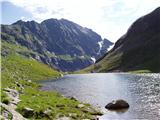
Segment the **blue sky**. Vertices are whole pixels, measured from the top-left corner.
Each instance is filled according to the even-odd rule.
[[[4,24],[10,24],[20,19],[25,20],[23,21],[34,20],[40,22],[46,19],[51,18],[59,18],[57,19],[64,18],[70,20],[81,25],[82,26],[90,28],[99,34],[104,38],[106,38],[114,42],[126,32],[129,27],[135,20],[144,15],[150,12],[156,8],[160,6],[160,0],[0,0],[1,4],[1,8],[2,16],[1,23]]]
[[[28,12],[24,9],[18,6],[16,6],[9,2],[2,2],[1,5],[2,12],[2,16],[1,23],[6,24],[10,24],[20,19],[23,19],[22,15],[23,16],[25,16],[27,18],[31,18],[32,16],[32,14]]]

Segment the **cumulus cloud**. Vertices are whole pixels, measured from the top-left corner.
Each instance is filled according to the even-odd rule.
[[[131,24],[133,22],[139,17],[148,13],[155,9],[156,7],[160,6],[160,0],[7,0],[17,6],[21,7],[28,11],[32,14],[34,20],[40,22],[46,19],[51,18],[65,18],[75,22],[81,25],[92,29],[103,36],[104,37],[108,38],[110,40],[115,41],[126,32],[127,29]]]

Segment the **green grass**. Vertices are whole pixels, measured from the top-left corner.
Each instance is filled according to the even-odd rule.
[[[136,70],[132,71],[129,71],[129,73],[151,73],[151,71],[149,70]]]
[[[23,95],[22,94],[20,98],[23,101],[18,104],[18,109],[17,109],[22,115],[24,114],[23,111],[24,108],[27,107],[34,109],[34,116],[32,116],[32,118],[37,119],[47,119],[44,117],[47,117],[49,119],[53,119],[57,117],[64,116],[65,116],[77,119],[85,118],[89,118],[89,119],[93,118],[93,115],[91,114],[98,114],[97,111],[96,111],[88,105],[86,103],[84,108],[77,108],[77,105],[80,104],[78,101],[72,100],[65,98],[54,92],[41,91],[34,88],[30,88],[28,87],[25,91]],[[44,116],[43,114],[45,110],[50,110],[50,111],[47,116]],[[86,108],[87,110],[88,108],[92,109],[93,112],[85,112]],[[71,115],[70,117],[70,114],[74,114],[73,113],[77,115]]]
[[[2,54],[6,53],[6,54],[10,53],[8,54],[21,54],[21,55],[29,57],[30,56],[34,54],[35,55],[43,56],[40,54],[38,54],[38,53],[28,49],[27,47],[22,46],[10,43],[7,42],[3,40],[1,41],[2,45],[2,50],[1,48]]]
[[[71,55],[58,55],[59,58],[67,61],[71,61],[75,59],[76,58],[69,56]]]
[[[1,102],[5,104],[10,104],[8,103],[12,100],[3,92],[1,92]]]
[[[47,51],[47,52],[44,53],[49,57],[51,57],[56,58],[57,56],[53,53],[51,53]]]
[[[79,74],[91,72],[93,71],[94,72],[107,72],[113,69],[118,67],[121,62],[121,59],[120,59],[122,55],[122,53],[117,54],[113,53],[112,53],[109,55],[104,59],[95,64],[88,67],[79,71],[73,72],[75,73],[79,73]]]
[[[90,56],[84,55],[83,57],[81,56],[75,56],[73,57],[69,55],[57,55],[58,58],[64,60],[69,61],[73,61],[77,59],[85,60],[86,59],[90,59]]]
[[[47,79],[52,77],[56,77],[60,76],[60,73],[48,67],[48,66],[38,62],[34,60],[28,59],[24,57],[19,55],[15,55],[11,54],[6,57],[2,57],[2,86],[6,87],[7,86],[12,83],[16,81],[27,80],[38,80]]]
[[[20,98],[21,102],[18,103],[17,107],[17,111],[21,113],[21,114],[25,116],[23,109],[25,107],[31,108],[34,110],[34,114],[28,119],[40,119],[44,120],[49,119],[53,119],[64,116],[68,116],[72,118],[73,119],[82,119],[87,118],[91,119],[96,115],[101,113],[93,109],[90,105],[86,104],[85,103],[85,107],[81,108],[77,108],[77,105],[81,103],[80,102],[63,97],[57,93],[55,92],[43,91],[39,90],[40,85],[35,81],[39,80],[43,80],[61,76],[60,75],[60,73],[53,69],[35,60],[26,58],[27,57],[20,55],[22,54],[16,54],[18,53],[14,50],[21,49],[21,46],[16,48],[16,45],[9,45],[5,44],[5,49],[3,44],[2,46],[5,51],[7,47],[8,52],[6,56],[2,56],[2,71],[1,75],[2,77],[1,81],[2,85],[1,97],[3,101],[8,103],[10,101],[3,90],[3,88],[9,88],[18,90],[20,93]],[[47,110],[51,111],[46,115],[42,114]],[[25,89],[23,89],[18,85],[20,85]],[[91,109],[88,112],[87,109]]]

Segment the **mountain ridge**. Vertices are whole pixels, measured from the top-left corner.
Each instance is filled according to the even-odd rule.
[[[94,62],[91,58],[95,58],[96,60],[102,56],[106,52],[108,47],[113,44],[113,43],[106,39],[102,39],[100,35],[90,29],[81,26],[71,21],[64,19],[49,19],[45,20],[40,23],[38,23],[34,21],[29,21],[25,22],[21,20],[18,21],[10,25],[2,25],[2,31],[1,35],[3,40],[13,44],[19,44],[28,48],[38,53],[35,55],[29,55],[29,57],[31,57],[50,66],[58,69],[64,71],[72,71],[76,70],[81,69],[90,65]],[[101,41],[101,45],[99,44]]]
[[[151,72],[159,72],[160,70],[160,42],[160,7],[150,13],[141,17],[134,22],[129,28],[126,34],[125,34],[117,41],[112,49],[96,62],[96,64],[91,66],[88,68],[84,69],[84,71],[104,72],[121,71],[125,72],[130,71],[143,70],[147,70]]]

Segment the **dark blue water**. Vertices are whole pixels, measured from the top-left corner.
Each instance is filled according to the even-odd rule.
[[[83,102],[92,104],[94,106],[100,109],[105,113],[104,115],[99,118],[102,120],[110,120],[114,119],[119,120],[130,120],[135,119],[140,120],[138,119],[153,120],[160,120],[160,74],[143,74],[139,75],[131,74],[109,73],[96,73],[92,74],[85,74],[77,75],[79,74],[71,75],[67,75],[63,77],[56,80],[54,80],[42,81],[41,84],[43,84],[42,90],[55,90],[65,96],[72,96]],[[115,99],[122,99],[126,100],[130,104],[130,108],[125,112],[119,112],[109,111],[105,109],[105,105]]]

